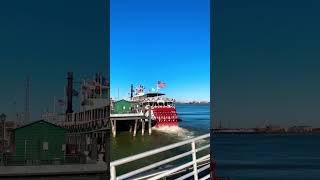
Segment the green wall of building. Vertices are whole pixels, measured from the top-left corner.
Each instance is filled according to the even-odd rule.
[[[24,159],[26,154],[27,159],[38,160],[47,160],[62,159],[64,155],[64,152],[62,148],[63,145],[66,144],[66,139],[65,134],[67,130],[45,121],[41,120],[19,128],[15,129],[15,146],[16,148],[15,155],[17,159]],[[44,142],[47,142],[48,150],[43,150]]]
[[[120,114],[129,113],[131,112],[131,107],[135,106],[136,104],[137,103],[133,103],[125,100],[121,100],[114,103],[114,110],[116,114]]]

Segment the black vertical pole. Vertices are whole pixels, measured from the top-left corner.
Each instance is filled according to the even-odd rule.
[[[131,84],[131,89],[130,94],[131,100],[133,97],[134,88],[133,90],[133,84]]]
[[[73,74],[72,72],[68,72],[68,76],[67,78],[68,82],[67,87],[67,107],[66,114],[73,113],[73,101],[72,103],[73,99],[72,100],[73,96]]]

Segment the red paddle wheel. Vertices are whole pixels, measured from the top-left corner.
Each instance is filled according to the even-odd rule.
[[[177,126],[178,124],[178,118],[177,113],[175,107],[167,107],[163,106],[165,107],[154,107],[152,108],[153,114],[155,118],[156,122],[156,127],[165,126]]]

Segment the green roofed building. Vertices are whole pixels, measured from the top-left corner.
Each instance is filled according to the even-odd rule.
[[[132,102],[125,100],[120,100],[113,103],[113,105],[114,113],[117,114],[121,114],[130,113],[132,109],[136,107],[137,105],[137,103]]]
[[[15,129],[14,131],[15,147],[15,159],[21,161],[25,160],[34,162],[39,161],[39,162],[55,160],[62,160],[64,157],[64,153],[66,145],[66,138],[65,134],[67,130],[56,125],[45,121],[44,120],[40,120]]]

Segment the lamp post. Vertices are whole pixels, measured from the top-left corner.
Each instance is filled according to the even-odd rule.
[[[5,140],[5,125],[6,115],[2,113],[0,116],[0,121],[1,119],[3,129],[2,138],[2,142],[3,146],[2,144],[2,150],[4,154]]]

